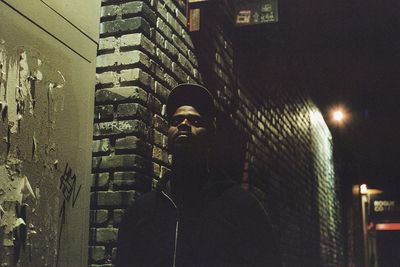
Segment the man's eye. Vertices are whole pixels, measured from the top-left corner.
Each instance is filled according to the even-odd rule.
[[[195,117],[191,117],[190,119],[190,123],[194,126],[201,126],[203,124],[201,118]]]
[[[203,122],[202,118],[195,116],[176,116],[178,117],[173,117],[170,122],[170,125],[173,126],[177,126],[184,122],[184,121],[186,118],[188,122],[187,123],[193,126],[198,127],[203,126]]]
[[[171,125],[175,126],[179,125],[182,121],[182,118],[178,117],[176,117],[171,120]]]

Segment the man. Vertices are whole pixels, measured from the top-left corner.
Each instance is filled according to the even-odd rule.
[[[159,183],[156,190],[144,195],[127,209],[119,231],[117,254],[117,266],[260,266],[278,266],[276,248],[272,241],[271,225],[263,208],[253,195],[245,191],[239,186],[223,177],[213,174],[209,162],[215,135],[215,110],[213,98],[207,89],[199,85],[191,84],[181,84],[172,90],[167,101],[167,116],[169,124],[168,135],[168,147],[172,157],[171,173]]]

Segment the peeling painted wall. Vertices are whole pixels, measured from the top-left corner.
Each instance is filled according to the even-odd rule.
[[[2,108],[2,119],[1,123],[3,143],[0,156],[0,186],[2,190],[0,198],[0,204],[4,213],[0,224],[3,238],[4,247],[13,247],[13,261],[18,261],[22,248],[28,245],[30,253],[36,251],[46,251],[44,265],[55,262],[57,255],[58,230],[61,226],[57,227],[59,208],[62,196],[57,190],[61,181],[62,171],[59,167],[60,152],[54,135],[58,122],[55,115],[64,111],[64,91],[70,88],[64,88],[66,82],[62,72],[50,65],[52,61],[33,48],[21,45],[17,46],[2,39],[0,49],[2,56],[0,60],[2,79],[0,95]],[[45,242],[35,242],[36,236],[44,231],[46,232]],[[46,248],[42,248],[43,244],[46,244]]]
[[[87,179],[90,175],[93,98],[91,90],[94,84],[94,66],[92,61],[96,52],[96,43],[89,39],[83,47],[93,46],[92,58],[87,52],[79,50],[79,39],[74,47],[68,46],[68,40],[74,36],[66,34],[65,41],[58,38],[58,34],[50,30],[30,13],[25,13],[20,1],[9,3],[0,0],[0,16],[2,20],[0,27],[0,262],[5,266],[84,266],[87,261],[87,251],[89,200],[90,185]],[[38,1],[34,1],[30,3],[32,11],[40,11],[44,17],[55,12]],[[73,27],[59,16],[58,20],[47,22],[55,24],[65,24],[62,31]],[[98,23],[96,15],[92,22]]]

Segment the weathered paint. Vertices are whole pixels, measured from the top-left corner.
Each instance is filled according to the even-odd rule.
[[[58,251],[53,249],[59,247],[59,226],[56,225],[59,220],[59,203],[62,197],[57,189],[60,187],[58,179],[62,174],[57,165],[57,144],[54,131],[57,126],[56,113],[63,110],[64,94],[62,90],[66,81],[63,75],[52,67],[49,59],[39,59],[40,52],[25,46],[14,47],[3,40],[1,50],[3,66],[9,66],[2,71],[7,78],[2,87],[2,95],[7,96],[2,101],[7,104],[8,110],[2,121],[3,135],[7,140],[8,148],[0,153],[0,188],[2,188],[0,199],[0,204],[4,211],[0,224],[3,238],[2,243],[4,247],[12,247],[14,251],[12,261],[17,262],[20,258],[21,248],[28,246],[30,252],[34,254],[38,251],[48,251],[47,255],[42,253],[43,266],[56,264]],[[35,191],[40,192],[46,192],[45,204],[41,202],[40,195],[36,197],[31,183],[34,183]],[[40,234],[45,234],[46,243],[34,241]],[[35,88],[36,105],[34,109],[34,100],[32,94],[32,87]]]
[[[92,124],[93,118],[93,93],[89,89],[94,87],[95,72],[94,65],[90,60],[90,53],[95,54],[97,44],[66,22],[64,18],[45,6],[42,1],[32,0],[27,10],[21,0],[10,2],[0,0],[0,16],[2,20],[0,27],[0,193],[0,261],[2,266],[84,266],[87,261],[87,251],[90,184],[85,180],[90,175]],[[35,17],[36,13],[48,19],[47,23]],[[70,36],[81,36],[72,42]],[[46,23],[53,24],[45,31]],[[66,29],[68,33],[64,36],[60,33]],[[96,16],[93,20],[97,25]]]

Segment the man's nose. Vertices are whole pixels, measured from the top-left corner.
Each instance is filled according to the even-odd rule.
[[[178,125],[178,128],[190,128],[191,126],[190,121],[186,118],[184,118],[182,122]]]

